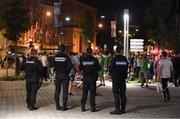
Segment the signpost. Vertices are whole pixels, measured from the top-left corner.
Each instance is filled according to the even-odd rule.
[[[144,39],[130,39],[130,51],[133,52],[143,52],[144,50]]]

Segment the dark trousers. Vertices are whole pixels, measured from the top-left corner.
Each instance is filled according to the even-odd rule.
[[[135,76],[138,77],[139,77],[140,67],[136,67],[135,70]]]
[[[95,103],[96,89],[96,79],[95,81],[92,77],[92,79],[84,79],[83,82],[83,89],[81,103],[82,106],[85,106],[87,99],[89,89],[90,91],[90,103],[91,107],[95,108],[93,107],[95,107]]]
[[[47,71],[47,67],[43,67],[42,78],[46,81],[47,81],[48,75]]]
[[[26,81],[26,89],[27,93],[26,102],[28,106],[29,107],[33,108],[35,106],[36,100],[36,96],[38,88],[38,83],[36,82]]]
[[[125,111],[126,103],[126,84],[125,79],[120,80],[122,79],[113,79],[113,90],[114,98],[115,102],[114,102],[116,110],[121,110]]]
[[[161,78],[161,82],[162,86],[164,99],[167,99],[170,94],[169,95],[168,82],[170,79],[171,78]]]
[[[61,91],[61,84],[63,88],[63,107],[67,108],[65,107],[67,107],[68,94],[68,90],[69,80],[67,79],[56,79],[55,84],[55,90],[54,97],[56,105],[56,106],[60,106],[59,102],[59,98]]]
[[[180,72],[175,72],[174,79],[174,85],[177,86],[179,85],[180,87]]]

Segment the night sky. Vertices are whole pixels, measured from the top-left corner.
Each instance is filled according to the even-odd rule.
[[[147,7],[150,0],[79,0],[89,4],[90,5],[96,8],[97,8],[98,12],[98,15],[110,15],[116,13],[118,14],[119,19],[123,18],[123,9],[129,9],[130,15],[131,24],[140,24],[143,20],[144,11]]]

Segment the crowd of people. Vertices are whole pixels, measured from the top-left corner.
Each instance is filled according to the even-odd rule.
[[[86,52],[79,55],[75,53],[68,51],[63,44],[57,53],[48,53],[44,52],[38,54],[36,50],[32,49],[30,53],[26,56],[22,55],[19,59],[19,71],[25,73],[27,95],[26,99],[28,110],[36,110],[37,108],[35,107],[36,93],[43,83],[51,83],[55,84],[54,98],[57,110],[61,110],[63,111],[68,110],[67,103],[68,99],[68,95],[73,95],[74,80],[79,80],[80,83],[76,86],[82,88],[81,110],[82,112],[86,111],[85,107],[88,93],[90,90],[90,101],[91,111],[93,112],[97,111],[96,108],[95,97],[98,93],[96,92],[96,88],[102,86],[106,86],[106,80],[105,75],[109,75],[108,79],[112,81],[112,87],[114,98],[115,110],[109,113],[112,114],[121,114],[125,113],[126,101],[126,83],[129,80],[133,80],[138,79],[141,84],[140,86],[143,87],[144,86],[149,87],[150,81],[155,80],[162,84],[162,88],[163,98],[161,101],[166,102],[170,100],[170,94],[168,88],[168,82],[172,81],[177,88],[180,84],[179,77],[180,71],[180,55],[178,54],[175,56],[168,56],[168,53],[164,51],[161,55],[157,56],[137,53],[137,55],[130,55],[128,59],[122,55],[122,51],[120,47],[117,48],[114,54],[107,52],[99,52],[93,53],[92,49],[88,48]],[[61,90],[61,85],[63,88],[63,103],[60,107],[59,98]],[[98,86],[95,82],[99,79],[100,83]]]
[[[134,75],[134,77],[139,78],[139,82],[141,82],[141,87],[145,86],[144,85],[144,83],[146,83],[146,87],[148,87],[150,82],[154,80],[156,81],[157,80],[157,76],[160,63],[160,60],[164,58],[163,57],[162,53],[159,55],[153,55],[141,54],[137,53],[139,54],[135,56],[130,56],[128,60],[129,60],[129,76]],[[179,77],[180,63],[180,55],[177,53],[176,55],[172,55],[167,53],[167,59],[168,59],[172,62],[173,66],[173,71],[171,71],[171,76],[169,80],[170,82],[174,83],[174,86],[177,87],[180,85],[180,81],[178,81]]]

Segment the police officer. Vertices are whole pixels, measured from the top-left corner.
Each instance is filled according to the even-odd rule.
[[[114,97],[115,103],[114,101],[115,106],[115,110],[109,113],[112,114],[120,114],[125,113],[126,101],[126,82],[128,71],[128,62],[126,57],[125,57],[121,54],[121,50],[119,46],[116,49],[116,54],[114,58],[112,59],[110,67],[110,73],[112,77],[113,91]]]
[[[69,56],[66,55],[65,52],[66,49],[64,45],[61,45],[59,50],[61,51],[55,56],[54,60],[55,74],[56,74],[55,81],[55,90],[54,97],[57,111],[58,110],[62,109],[60,110],[64,111],[68,110],[67,105],[68,95],[68,91],[69,77],[69,73],[72,67],[73,66],[71,61],[69,57]],[[59,97],[61,90],[61,84],[63,88],[63,105],[61,108],[59,102]]]
[[[36,54],[37,54],[37,50],[33,49],[31,49],[30,55],[23,63],[22,68],[25,72],[26,86],[27,96],[26,98],[27,108],[29,108],[29,110],[36,110],[37,108],[36,106],[35,108],[36,99],[36,95],[38,88],[40,84],[39,84],[40,79],[40,75],[39,75],[40,73],[43,69],[41,62],[37,59]]]
[[[87,101],[88,90],[90,90],[90,98],[91,112],[95,112],[96,111],[95,104],[96,87],[96,83],[98,76],[98,72],[100,69],[100,65],[98,61],[98,59],[94,58],[92,55],[92,50],[91,48],[87,48],[87,56],[84,57],[80,62],[80,71],[82,71],[83,75],[83,90],[81,102],[81,110],[82,112],[86,111],[85,109],[86,99]]]

